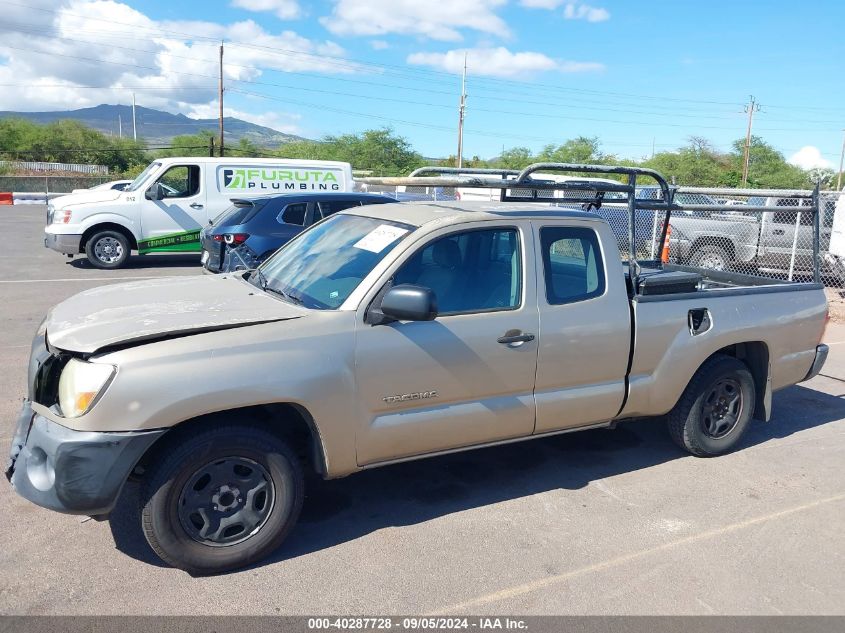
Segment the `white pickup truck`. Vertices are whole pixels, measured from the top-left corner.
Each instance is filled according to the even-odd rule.
[[[528,202],[502,203],[417,202],[348,208],[308,228],[255,270],[233,274],[138,281],[88,290],[57,305],[47,314],[32,343],[28,389],[12,443],[7,474],[20,496],[62,513],[109,514],[127,478],[141,479],[141,525],[152,548],[168,563],[197,574],[222,572],[260,560],[280,545],[295,524],[303,501],[306,468],[329,479],[410,459],[615,424],[638,417],[665,418],[674,441],[695,456],[715,456],[737,448],[753,417],[769,420],[773,392],[815,376],[826,359],[827,347],[821,344],[827,305],[821,284],[773,282],[709,270],[707,278],[694,272],[631,265],[626,276],[613,231],[600,216]],[[615,172],[630,176],[630,184],[568,181],[546,187],[604,187],[633,194],[638,169],[622,167]],[[510,183],[483,178],[482,186],[510,187]]]

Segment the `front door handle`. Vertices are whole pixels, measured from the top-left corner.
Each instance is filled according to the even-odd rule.
[[[532,334],[524,333],[519,330],[510,330],[496,340],[501,344],[520,344],[534,340],[535,336]]]
[[[773,232],[774,235],[784,235],[785,233],[785,231],[781,229],[777,229],[773,230]]]
[[[202,209],[203,207],[203,205],[199,203],[193,203],[189,205],[191,208],[198,209]]]

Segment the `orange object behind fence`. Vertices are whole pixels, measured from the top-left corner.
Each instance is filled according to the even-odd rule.
[[[10,192],[0,192],[0,205],[13,205],[13,194]]]
[[[669,263],[670,257],[670,240],[672,228],[671,224],[667,227],[666,234],[666,238],[662,248],[661,257],[661,263]]]

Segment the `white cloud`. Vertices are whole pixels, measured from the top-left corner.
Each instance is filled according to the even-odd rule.
[[[302,16],[302,12],[301,8],[296,0],[232,0],[231,6],[257,12],[273,12],[279,18],[284,20],[295,19]]]
[[[589,22],[599,22],[609,20],[610,14],[606,9],[594,7],[587,4],[576,2],[567,2],[564,8],[564,19],[575,20],[583,19]]]
[[[381,40],[371,40],[370,45],[373,50],[384,50],[389,48],[388,42]]]
[[[13,7],[0,24],[0,84],[27,84],[0,91],[0,110],[19,110],[26,111],[90,107],[102,103],[129,103],[134,90],[140,105],[172,111],[189,111],[216,98],[218,66],[218,42],[203,38],[225,39],[224,76],[232,88],[239,85],[231,80],[263,80],[267,70],[333,74],[359,72],[361,68],[353,62],[343,61],[345,50],[334,42],[311,40],[289,30],[273,34],[252,20],[225,24],[207,21],[156,21],[126,4],[113,0],[66,0],[61,4],[47,0],[35,0],[51,12],[18,10]],[[252,90],[267,91],[268,87],[256,86]]]
[[[814,146],[804,146],[789,158],[788,162],[803,169],[807,170],[815,168],[833,168],[833,163],[823,157],[819,149]]]
[[[445,53],[415,53],[406,58],[409,64],[428,66],[453,73],[462,73],[465,53],[467,57],[468,72],[473,75],[501,77],[514,77],[526,74],[546,71],[573,72],[599,71],[605,69],[602,64],[594,62],[577,62],[556,60],[537,52],[513,52],[503,47],[490,48],[463,49],[451,50]]]
[[[585,20],[589,22],[599,22],[608,20],[611,14],[606,9],[592,6],[584,3],[568,0],[520,0],[520,5],[527,8],[538,9],[554,10],[564,4],[564,10],[563,15],[565,19],[574,20]]]
[[[565,0],[521,0],[519,5],[529,8],[553,10],[557,8]]]
[[[468,0],[445,2],[434,5],[416,0],[334,0],[335,5],[331,15],[320,18],[320,22],[330,31],[339,35],[356,35],[375,36],[393,33],[416,35],[443,41],[456,41],[462,39],[461,28],[502,37],[511,35],[508,25],[494,12],[505,4],[506,0]]]

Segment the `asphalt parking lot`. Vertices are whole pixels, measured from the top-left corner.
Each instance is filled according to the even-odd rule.
[[[826,335],[833,351],[821,377],[775,394],[774,419],[768,424],[755,422],[740,451],[714,460],[690,457],[674,446],[660,423],[635,423],[389,467],[330,482],[311,481],[301,521],[284,547],[265,563],[243,571],[211,578],[195,578],[160,564],[137,529],[133,487],[127,488],[111,523],[52,513],[18,498],[4,479],[0,484],[0,613],[7,614],[580,614],[845,614],[845,325],[831,324]],[[71,261],[41,246],[44,206],[0,207],[4,244],[0,258],[0,443],[5,456],[24,385],[31,336],[48,307],[81,290],[126,279],[199,274],[198,257],[185,255],[135,257],[124,271],[97,271],[78,259]]]

